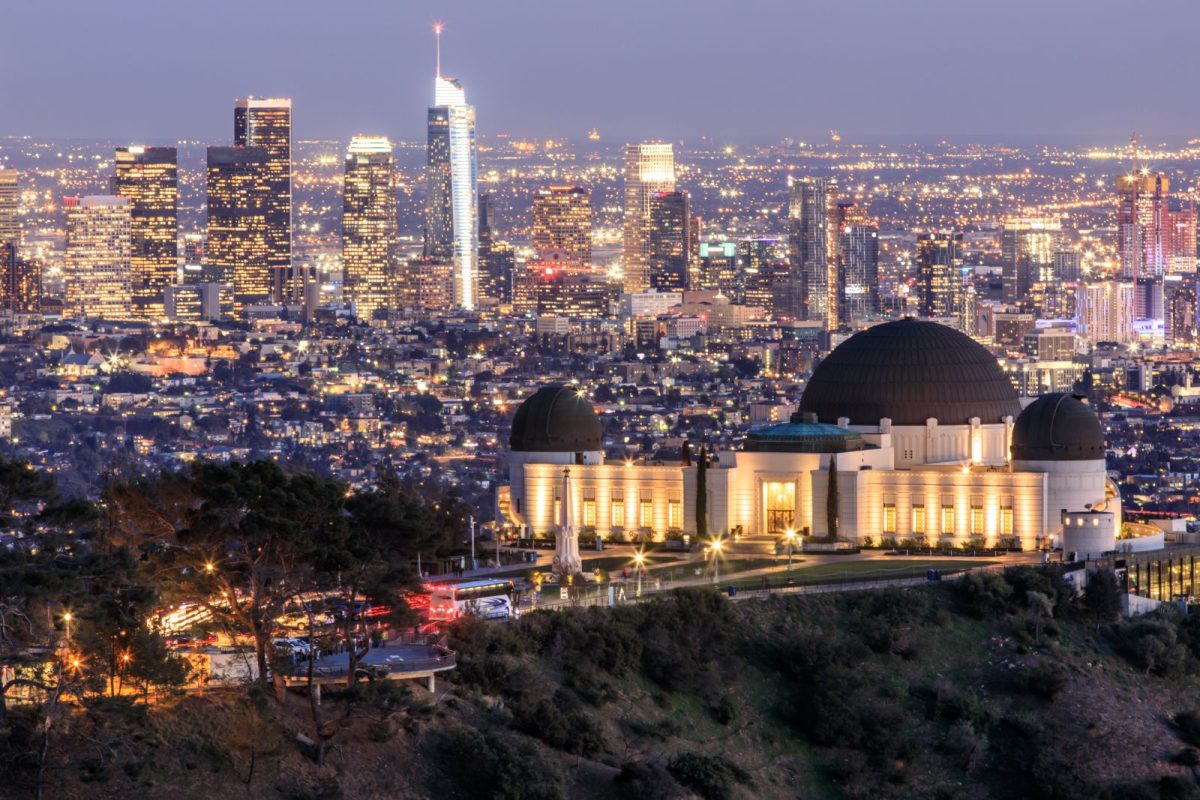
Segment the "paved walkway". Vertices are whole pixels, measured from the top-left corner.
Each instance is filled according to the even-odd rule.
[[[776,585],[766,590],[738,588],[733,599],[784,593],[819,593],[839,591],[854,591],[879,588],[925,584],[928,578],[921,576],[885,577],[889,567],[898,571],[903,569],[905,562],[935,562],[939,560],[960,562],[969,559],[940,556],[885,556],[882,551],[871,551],[879,555],[862,559],[854,556],[817,556],[806,560],[803,566],[812,566],[816,563],[859,561],[881,561],[878,576],[863,575],[861,580],[839,580],[828,574],[805,577],[803,572],[793,572],[795,586]],[[653,578],[643,578],[642,600],[680,588],[702,586],[716,586],[723,590],[730,583],[760,576],[777,579],[789,577],[786,562],[780,566],[756,569],[724,575],[716,582],[711,575],[663,582],[659,587]],[[608,585],[587,588],[585,595],[579,599],[539,598],[535,605],[527,596],[521,605],[521,610],[554,609],[583,605],[608,605]],[[946,577],[973,569],[1001,569],[1023,563],[1041,563],[1041,553],[1012,553],[999,556],[980,557],[978,566],[957,567]],[[624,581],[613,581],[619,603],[637,602],[635,577]],[[618,599],[621,586],[625,589],[625,600]]]

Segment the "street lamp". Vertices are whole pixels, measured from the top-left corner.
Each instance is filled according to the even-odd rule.
[[[70,611],[65,611],[62,616],[62,618],[66,625],[66,637],[69,643],[71,637],[71,623],[73,619],[73,613]]]
[[[787,543],[788,555],[788,572],[790,573],[792,566],[793,547],[796,534],[794,528],[788,528],[785,532],[785,538]]]
[[[643,551],[637,551],[634,555],[635,568],[637,572],[637,586],[636,595],[639,599],[642,595],[642,576],[644,569],[645,557]]]
[[[713,583],[719,583],[719,560],[723,545],[722,539],[714,538],[711,542],[710,546],[714,561],[714,574]]]

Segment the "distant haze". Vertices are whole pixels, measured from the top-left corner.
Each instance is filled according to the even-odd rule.
[[[1200,3],[1192,0],[726,0],[463,0],[124,0],[116,4],[79,0],[3,0],[0,15],[0,134],[113,139],[154,143],[187,138],[223,143],[232,137],[232,100],[246,94],[293,97],[295,138],[346,138],[359,132],[418,140],[432,93],[434,62],[433,21],[444,21],[443,72],[463,80],[482,135],[579,136],[595,126],[607,140],[643,137],[790,137],[823,140],[836,128],[846,139],[885,137],[1034,137],[1121,141],[1137,129],[1147,142],[1200,135],[1200,106],[1194,100],[1197,72],[1193,39],[1200,26]]]

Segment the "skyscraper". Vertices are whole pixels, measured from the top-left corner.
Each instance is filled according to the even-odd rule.
[[[132,313],[136,319],[159,320],[164,317],[163,294],[166,286],[176,281],[178,265],[177,218],[178,190],[176,149],[168,147],[149,147],[132,146],[118,148],[115,153],[114,194],[129,199],[131,212],[131,267]]]
[[[65,312],[83,317],[119,320],[128,319],[131,313],[131,202],[128,198],[105,195],[65,198],[67,238],[66,245]]]
[[[41,265],[36,260],[19,254],[15,246],[9,242],[0,242],[0,308],[8,312],[21,313],[35,313],[40,310],[41,296]]]
[[[290,98],[255,98],[238,99],[235,105],[234,122],[234,144],[246,148],[262,147],[267,154],[263,168],[269,192],[266,209],[266,235],[267,261],[271,271],[270,296],[276,303],[297,302],[303,298],[304,284],[292,266],[292,227],[291,128],[292,106]]]
[[[1050,316],[1058,316],[1058,278],[1054,271],[1054,257],[1059,248],[1061,237],[1061,223],[1058,219],[1044,218],[1016,218],[1005,221],[1001,236],[1003,301]]]
[[[658,192],[651,198],[648,237],[648,260],[651,287],[657,291],[679,291],[689,288],[692,225],[689,194],[685,191]]]
[[[1133,280],[1147,278],[1161,278],[1164,272],[1170,243],[1170,234],[1168,230],[1168,198],[1169,182],[1166,176],[1141,170],[1117,178],[1118,203],[1118,247],[1120,258],[1120,273],[1123,280]]]
[[[438,51],[433,108],[428,109],[427,126],[428,190],[426,214],[425,255],[429,260],[449,260],[452,264],[452,301],[456,307],[466,310],[476,310],[479,300],[477,174],[475,133],[476,120],[474,107],[467,104],[463,86],[458,80],[442,76],[440,69],[440,41],[441,25],[435,27]]]
[[[579,186],[553,186],[536,190],[533,199],[533,217],[532,240],[537,260],[583,267],[591,264],[592,210],[588,190]]]
[[[1167,345],[1174,346],[1195,345],[1197,338],[1197,333],[1200,322],[1198,311],[1196,275],[1168,275],[1164,280],[1164,303],[1165,307],[1164,328],[1165,341]]]
[[[643,143],[625,145],[623,250],[624,288],[629,293],[645,291],[650,285],[649,241],[651,201],[656,194],[675,191],[675,170],[672,145],[668,143]]]
[[[1197,260],[1197,217],[1195,207],[1189,203],[1186,207],[1171,208],[1168,212],[1168,249],[1166,270],[1168,274],[1192,273],[1196,272]]]
[[[1134,308],[1135,288],[1132,283],[1111,281],[1084,285],[1079,288],[1076,299],[1077,305],[1076,323],[1078,335],[1092,344],[1103,342],[1127,343],[1135,339],[1134,320]]]
[[[715,291],[731,299],[740,294],[739,287],[742,272],[740,268],[737,242],[728,241],[699,242],[698,249],[699,264],[696,273],[699,285],[686,288]]]
[[[264,147],[209,147],[207,153],[207,237],[204,250],[205,262],[219,270],[223,280],[232,284],[234,292],[234,317],[243,319],[246,307],[268,303],[272,295],[273,277],[268,236],[268,220],[272,206],[272,185],[268,177],[269,152]]]
[[[397,301],[397,268],[398,224],[392,143],[383,137],[356,137],[351,140],[345,161],[342,224],[343,285],[345,299],[353,305],[359,320],[371,320],[377,310],[394,307]]]
[[[917,283],[920,315],[924,317],[951,317],[960,315],[961,273],[962,260],[961,251],[962,234],[944,231],[918,235],[916,258],[918,270]]]
[[[878,226],[860,205],[842,209],[839,248],[840,268],[839,319],[844,323],[866,320],[879,314],[879,245]]]
[[[732,303],[749,305],[770,312],[774,307],[774,286],[781,281],[786,281],[790,268],[786,259],[787,247],[779,238],[746,238],[737,242],[738,258],[738,271],[734,292],[729,298]]]
[[[14,253],[20,245],[21,232],[19,218],[19,175],[16,170],[8,169],[0,169],[0,244],[7,242],[12,244]]]
[[[824,322],[825,330],[834,330],[839,326],[838,311],[839,284],[838,275],[838,209],[836,180],[831,178],[806,177],[801,179],[789,179],[789,216],[791,221],[790,246],[794,275],[800,282],[804,305],[803,314],[805,319]]]
[[[485,192],[479,195],[478,207],[479,219],[479,255],[480,293],[482,297],[494,298],[500,303],[507,304],[512,302],[515,261],[515,251],[511,244],[496,238],[494,205],[491,195]]]

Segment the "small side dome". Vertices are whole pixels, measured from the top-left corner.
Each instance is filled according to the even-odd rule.
[[[509,443],[511,451],[524,452],[571,452],[598,451],[603,449],[602,426],[591,404],[574,389],[560,385],[552,385],[540,388],[520,405],[513,419]]]
[[[1105,458],[1106,448],[1104,434],[1097,414],[1077,397],[1066,393],[1054,393],[1041,396],[1025,408],[1015,420],[1012,436],[1012,456],[1014,460],[1041,461],[1101,460]]]

